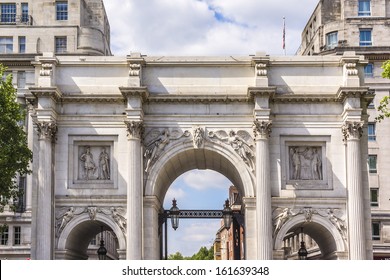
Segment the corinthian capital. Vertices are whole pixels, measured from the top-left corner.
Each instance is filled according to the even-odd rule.
[[[55,139],[55,135],[57,131],[57,124],[53,121],[37,121],[33,123],[35,123],[37,130],[39,139],[42,140],[49,140],[53,141]]]
[[[255,138],[262,139],[267,139],[269,138],[272,131],[271,129],[272,123],[272,121],[254,121],[253,130],[255,137]]]
[[[343,141],[347,141],[349,139],[360,139],[362,135],[363,131],[363,122],[356,121],[356,122],[347,121],[343,124],[342,129],[343,137]]]
[[[143,121],[125,121],[125,123],[127,127],[127,135],[128,139],[132,139],[136,138],[141,139],[144,131]]]

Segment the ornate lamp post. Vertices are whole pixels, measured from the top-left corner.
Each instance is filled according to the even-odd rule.
[[[229,200],[226,200],[225,203],[224,208],[222,212],[222,214],[224,222],[225,227],[228,231],[230,228],[232,223],[233,213],[233,212],[229,205]]]
[[[171,219],[172,227],[175,231],[178,228],[179,224],[179,216],[180,212],[179,208],[178,208],[176,203],[176,199],[173,199],[172,203],[173,205],[170,210]]]
[[[301,245],[300,249],[298,251],[298,255],[300,260],[307,260],[307,257],[308,253],[306,249],[305,243],[303,239],[303,229],[301,226],[301,239],[302,237]]]
[[[103,225],[101,228],[101,233],[100,246],[98,250],[97,251],[98,256],[99,260],[106,260],[107,249],[104,247],[103,232]]]

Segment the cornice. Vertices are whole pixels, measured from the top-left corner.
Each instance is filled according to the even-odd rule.
[[[240,102],[245,103],[250,102],[254,99],[249,96],[245,95],[203,95],[205,96],[199,95],[150,95],[147,101],[150,103],[200,103],[204,104],[215,103],[225,103]]]
[[[373,99],[375,95],[374,90],[373,90],[368,87],[340,87],[336,95],[337,96],[336,101],[339,102],[343,103],[347,98],[362,98],[368,101],[372,100]]]
[[[56,87],[30,87],[29,90],[33,96],[37,98],[40,97],[50,97],[54,99],[55,101],[59,101],[62,97],[62,94],[60,90]]]
[[[73,95],[63,95],[63,96],[61,100],[62,103],[124,103],[125,101],[124,97],[121,95],[100,95],[102,94],[96,95],[88,94],[87,96],[86,94],[80,95],[75,95],[71,94]]]
[[[128,99],[130,97],[137,97],[141,98],[142,102],[144,102],[149,99],[149,92],[147,88],[148,87],[119,87],[119,89],[122,95],[125,99]]]

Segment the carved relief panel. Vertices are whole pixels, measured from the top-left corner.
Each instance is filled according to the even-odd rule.
[[[114,138],[109,136],[97,137],[87,136],[70,136],[69,155],[69,188],[112,188],[115,186],[117,170],[117,165],[114,154],[114,141],[107,138]]]
[[[295,137],[282,137],[281,155],[282,175],[282,188],[287,189],[332,189],[332,184],[329,160],[327,153],[327,144],[329,139],[325,136],[311,137]]]

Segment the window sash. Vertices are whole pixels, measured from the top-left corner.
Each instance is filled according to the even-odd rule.
[[[0,237],[0,245],[8,245],[8,240],[9,230],[7,226],[1,234]]]
[[[0,53],[12,53],[13,51],[13,38],[11,37],[0,37]]]
[[[373,68],[374,70],[373,64],[370,63],[368,64],[364,67],[364,71],[365,77],[373,77]]]
[[[369,123],[368,126],[368,140],[371,141],[375,141],[376,139],[376,128],[374,123]]]
[[[55,40],[55,49],[56,53],[65,53],[67,50],[67,38],[65,37],[56,37]]]
[[[68,2],[64,1],[59,1],[57,2],[56,3],[56,19],[59,20],[68,20]]]
[[[359,45],[362,46],[372,46],[372,30],[361,30],[360,33],[360,41]]]
[[[379,206],[378,199],[378,189],[370,189],[370,202],[371,206]]]
[[[380,223],[378,222],[373,222],[372,225],[372,240],[380,240]]]
[[[333,33],[328,33],[326,36],[326,45],[328,48],[332,48],[337,47],[338,43],[338,33],[336,32],[331,32]]]
[[[19,49],[19,53],[25,53],[26,51],[26,37],[22,36],[20,36],[19,38],[18,36]]]
[[[369,173],[377,173],[377,156],[375,155],[369,155],[368,159],[369,167]]]
[[[10,3],[6,4],[1,4],[1,22],[6,23],[15,23],[16,21],[16,4],[14,3]]]
[[[28,3],[22,3],[21,6],[22,13],[22,17],[21,21],[24,22],[28,22],[29,20],[29,16]]]
[[[21,245],[21,227],[19,226],[15,226],[14,229],[14,236],[13,245]]]
[[[371,1],[369,0],[359,0],[358,7],[358,15],[361,16],[371,16]]]

